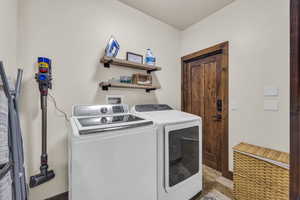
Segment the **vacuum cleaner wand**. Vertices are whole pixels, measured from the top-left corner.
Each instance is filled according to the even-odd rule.
[[[48,89],[52,89],[52,77],[51,60],[47,58],[39,57],[38,60],[38,66],[39,70],[35,77],[37,82],[38,82],[39,86],[41,100],[42,120],[42,150],[41,159],[40,174],[35,175],[30,177],[30,188],[35,187],[48,181],[54,178],[55,174],[53,170],[48,170],[48,165],[47,144],[47,103]]]

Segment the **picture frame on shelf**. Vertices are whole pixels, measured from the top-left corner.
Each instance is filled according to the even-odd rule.
[[[143,55],[138,54],[130,52],[126,52],[126,60],[132,62],[143,64]]]

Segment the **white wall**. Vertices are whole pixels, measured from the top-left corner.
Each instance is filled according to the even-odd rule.
[[[289,1],[279,0],[266,1],[258,0],[237,0],[221,10],[182,32],[181,55],[185,55],[214,45],[225,41],[229,41],[229,102],[236,104],[238,108],[236,111],[230,110],[229,115],[229,136],[230,168],[232,171],[232,147],[242,141],[275,149],[289,152]],[[264,99],[270,99],[279,100],[279,112],[269,112],[263,110]],[[274,86],[279,88],[279,97],[265,98],[263,94],[263,90],[264,86]]]
[[[17,41],[17,7],[17,0],[0,0],[0,6],[1,10],[0,15],[0,31],[0,60],[3,61],[6,72],[10,75],[16,75],[16,63]]]
[[[105,104],[105,94],[120,94],[125,96],[125,104],[165,102],[176,108],[180,108],[180,81],[179,43],[180,35],[179,31],[157,20],[114,0],[23,0],[20,5],[19,58],[19,64],[24,67],[25,72],[24,76],[21,111],[22,123],[26,147],[26,161],[28,168],[28,176],[37,173],[39,169],[40,145],[40,126],[41,120],[38,87],[34,79],[36,68],[34,64],[38,56],[46,56],[53,59],[53,88],[51,92],[56,98],[58,105],[70,115],[73,104]],[[121,51],[118,57],[125,58],[126,51],[131,51],[144,55],[147,48],[151,48],[156,56],[158,65],[162,66],[162,71],[155,73],[156,79],[163,88],[156,92],[147,93],[143,90],[114,90],[107,92],[98,89],[98,81],[125,74],[130,74],[143,71],[135,71],[131,69],[124,69],[117,67],[106,69],[99,62],[111,33],[115,36],[121,45]],[[48,128],[49,136],[49,155],[50,167],[55,169],[56,178],[50,182],[31,190],[30,195],[32,200],[38,200],[67,191],[67,136],[69,129],[69,125],[59,113],[55,111],[49,98]]]

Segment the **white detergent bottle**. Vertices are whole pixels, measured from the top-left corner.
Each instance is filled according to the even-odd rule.
[[[155,58],[151,50],[149,49],[147,49],[145,59],[145,63],[149,65],[153,65],[154,67],[156,59]]]

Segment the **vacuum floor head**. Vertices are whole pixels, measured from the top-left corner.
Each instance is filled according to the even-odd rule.
[[[50,171],[46,171],[46,173],[41,173],[34,176],[31,176],[30,179],[30,184],[29,184],[31,188],[35,187],[48,181],[49,181],[55,177],[55,174],[53,170],[48,170]]]

